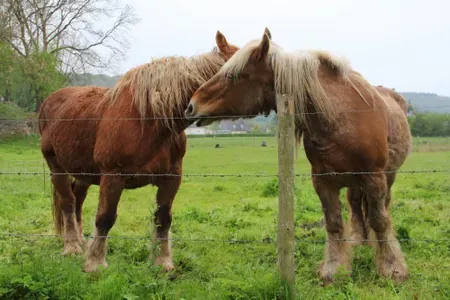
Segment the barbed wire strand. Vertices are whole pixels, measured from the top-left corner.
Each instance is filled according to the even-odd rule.
[[[110,120],[117,121],[122,120],[126,121],[141,120],[143,121],[148,120],[185,120],[185,117],[161,116],[154,116],[156,117],[133,118],[129,117],[111,118],[102,118],[104,117],[96,118],[48,118],[38,119],[27,117],[18,118],[12,119],[4,118],[0,118],[0,121],[30,121],[34,120],[39,121],[91,121]],[[249,114],[245,115],[231,115],[209,116],[205,116],[201,119],[220,119],[227,118],[225,119],[234,118],[251,118],[261,116],[265,116],[262,114]],[[341,110],[336,113],[349,113],[372,112],[379,112],[397,110],[403,110],[402,108],[398,108],[380,109],[372,108],[374,109],[348,110]],[[414,110],[424,110],[433,109],[450,108],[449,104],[444,106],[434,106],[417,108]],[[326,112],[318,111],[320,112],[307,112],[299,114],[294,114],[294,116],[322,114]]]
[[[170,241],[179,241],[202,242],[213,242],[236,243],[276,243],[276,240],[270,237],[266,237],[261,239],[223,239],[201,238],[154,238],[150,236],[137,236],[115,235],[102,236],[82,235],[86,238],[95,238],[115,239],[138,240],[147,240]],[[450,243],[450,239],[399,239],[364,239],[360,240],[350,239],[319,239],[297,238],[296,236],[295,240],[300,241],[316,243],[323,243],[332,241],[345,242],[361,242],[365,243],[376,242],[392,242],[396,241],[405,242],[423,242]],[[51,238],[77,237],[77,235],[68,235],[46,234],[36,234],[20,233],[2,232],[0,236],[13,237],[28,237]]]
[[[63,176],[108,176],[131,177],[184,177],[182,176],[191,177],[275,177],[279,174],[274,174],[258,173],[260,174],[244,173],[218,174],[214,173],[206,174],[208,173],[200,174],[191,173],[185,174],[157,173],[101,173],[79,172],[63,172],[61,173],[55,172],[48,175]],[[336,172],[314,173],[299,173],[293,175],[297,177],[324,176],[363,175],[388,174],[409,174],[432,173],[450,173],[450,169],[423,169],[421,170],[412,170],[380,171],[368,171],[346,172]],[[34,176],[38,176],[45,175],[45,172],[18,172],[0,171],[0,175]]]

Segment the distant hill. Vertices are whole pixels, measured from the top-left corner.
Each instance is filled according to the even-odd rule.
[[[427,93],[405,92],[400,92],[413,106],[415,108],[420,112],[429,112],[446,113],[450,113],[450,97],[445,96],[441,96],[433,93]]]

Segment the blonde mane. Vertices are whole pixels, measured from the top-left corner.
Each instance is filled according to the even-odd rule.
[[[212,77],[221,67],[225,62],[223,55],[215,48],[210,52],[198,56],[188,57],[179,57],[177,56],[155,59],[148,63],[135,67],[124,74],[115,85],[115,86],[106,92],[112,104],[119,100],[122,93],[126,88],[130,89],[131,98],[140,115],[141,121],[150,118],[154,118],[161,119],[167,127],[171,127],[175,118],[183,117],[183,113],[188,100],[198,87]]]
[[[326,67],[338,76],[347,80],[352,70],[350,63],[344,58],[337,57],[327,52],[314,50],[300,51],[289,53],[284,52],[283,49],[271,41],[267,61],[271,66],[274,73],[274,80],[275,92],[278,94],[289,94],[293,96],[295,100],[295,105],[296,121],[306,128],[307,108],[308,99],[310,99],[316,110],[322,118],[331,124],[336,121],[338,116],[337,112],[339,103],[335,103],[329,100],[324,90],[319,81],[318,72],[321,65]],[[243,70],[249,59],[252,52],[259,44],[261,40],[255,40],[250,42],[236,53],[222,68],[219,72],[225,75],[231,74],[236,77]],[[364,97],[357,91],[362,96],[365,102]]]

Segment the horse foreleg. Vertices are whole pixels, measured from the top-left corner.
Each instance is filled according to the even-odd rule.
[[[348,242],[343,240],[346,234],[341,213],[341,206],[339,196],[339,189],[328,184],[324,179],[317,177],[313,177],[313,185],[321,201],[322,205],[327,233],[328,238],[325,245],[325,258],[320,268],[319,272],[320,276],[326,286],[333,281],[333,276],[338,272],[340,267],[343,266],[346,271],[350,273],[351,271],[351,248]]]
[[[87,195],[87,192],[90,186],[91,185],[78,180],[74,180],[72,183],[72,191],[75,196],[76,200],[76,218],[78,226],[78,233],[79,233],[81,237],[80,236],[81,241],[85,242],[85,239],[83,235],[82,214],[82,207],[85,199]]]
[[[375,246],[376,250],[376,257],[378,273],[382,276],[387,277],[391,277],[397,281],[403,281],[407,279],[408,275],[407,266],[399,243],[395,235],[394,229],[389,214],[388,209],[389,203],[387,203],[389,197],[390,201],[390,188],[384,174],[377,174],[375,175],[367,176],[365,182],[368,206],[368,213],[369,223],[375,234],[376,238]]]
[[[171,210],[173,201],[181,183],[181,176],[168,179],[162,180],[158,183],[158,189],[156,197],[157,199],[157,209],[154,215],[154,221],[156,229],[153,241],[155,245],[159,246],[159,253],[155,260],[155,265],[161,265],[166,272],[175,268],[172,260],[172,256],[170,236],[170,229],[172,218]]]
[[[114,224],[117,217],[117,207],[123,190],[125,185],[125,178],[118,176],[102,176],[100,182],[100,193],[98,210],[97,212],[95,226],[96,226],[94,235],[92,240],[90,240],[88,244],[87,259],[84,270],[87,272],[92,272],[97,270],[99,265],[108,266],[106,260],[106,249],[107,241],[106,243],[107,234]]]

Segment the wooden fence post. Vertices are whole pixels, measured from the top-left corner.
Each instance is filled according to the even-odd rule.
[[[295,150],[294,105],[292,98],[288,95],[277,95],[278,131],[278,183],[279,187],[278,206],[278,233],[277,237],[278,251],[278,260],[284,296],[288,299],[295,299],[295,272],[294,249],[294,154]]]

